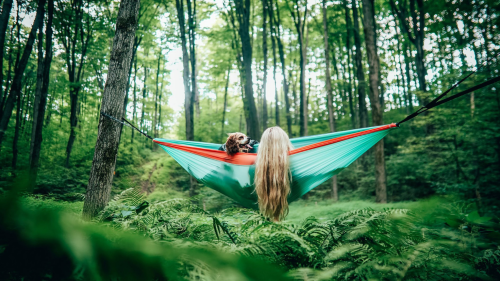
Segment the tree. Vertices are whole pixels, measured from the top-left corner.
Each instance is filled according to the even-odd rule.
[[[374,10],[374,0],[363,0],[363,25],[365,37],[365,41],[367,52],[369,68],[369,83],[370,87],[369,96],[370,101],[373,125],[376,126],[383,125],[383,110],[380,98],[379,88],[380,66],[379,57],[377,51],[377,45],[376,30]],[[386,174],[384,152],[384,142],[382,138],[374,147],[375,161],[376,191],[376,202],[381,203],[387,203],[386,178]]]
[[[116,30],[111,51],[108,75],[103,94],[101,110],[105,113],[112,116],[122,116],[123,112],[123,104],[131,59],[134,41],[135,33],[137,26],[140,3],[140,0],[122,0],[120,5],[116,22]],[[113,176],[116,160],[120,136],[120,124],[102,115],[99,121],[98,134],[92,166],[83,209],[83,218],[89,220],[97,215],[107,204],[109,200]]]
[[[249,31],[250,25],[250,12],[251,4],[250,0],[234,0],[235,10],[238,22],[238,32],[241,42],[242,65],[240,75],[244,83],[243,99],[245,116],[247,127],[247,135],[248,135],[255,139],[260,139],[261,133],[259,127],[259,123],[257,111],[254,98],[253,86],[252,63],[252,51],[251,40]]]
[[[298,34],[299,52],[300,58],[300,111],[299,115],[300,135],[304,136],[308,135],[308,116],[307,111],[308,103],[307,105],[306,84],[306,80],[305,76],[306,72],[306,59],[307,49],[304,36],[305,27],[308,23],[306,22],[308,13],[307,0],[304,0],[304,4],[299,4],[299,0],[293,0],[293,7],[290,6],[287,0],[287,4],[293,20],[296,30]]]
[[[3,60],[5,49],[5,40],[10,14],[12,7],[13,0],[4,0],[2,6],[2,11],[0,14],[0,102],[3,98]],[[0,109],[0,114],[2,111],[0,107]]]
[[[330,132],[335,132],[335,119],[333,109],[333,95],[331,82],[330,65],[329,49],[328,34],[327,9],[326,4],[326,0],[322,0],[322,5],[323,31],[324,36],[324,40],[325,72],[325,83],[327,94],[327,100],[328,116],[329,126]],[[338,195],[337,176],[332,177],[332,197],[333,201],[338,201]]]
[[[263,44],[262,42],[263,56],[263,77],[262,94],[263,98],[262,103],[262,129],[263,131],[267,129],[268,121],[267,97],[267,68],[268,60],[267,37],[267,19],[268,9],[271,10],[268,6],[267,0],[262,0],[263,12],[262,36]],[[272,25],[272,19],[270,19],[271,23]],[[268,0],[271,1],[273,0]]]
[[[31,54],[33,47],[37,30],[43,24],[44,10],[45,0],[39,0],[36,16],[30,32],[28,36],[27,42],[20,60],[16,65],[17,65],[14,72],[14,77],[10,91],[5,103],[0,122],[0,148],[12,114],[12,111],[17,100],[19,98],[22,87],[22,80],[24,72],[28,63],[29,58]]]
[[[425,36],[424,37],[425,21],[425,13],[423,0],[410,0],[409,7],[406,7],[407,3],[406,1],[400,1],[398,6],[393,0],[389,0],[393,14],[399,18],[399,22],[404,32],[406,33],[409,40],[416,48],[416,55],[415,60],[417,71],[417,75],[419,83],[419,87],[422,92],[426,92],[427,90],[425,77],[427,73],[425,63],[425,53],[423,48]],[[407,9],[410,9],[410,17],[407,16]],[[427,103],[425,100],[424,105]]]
[[[45,34],[45,56],[42,63],[40,57],[38,62],[43,64],[38,66],[42,69],[42,84],[40,90],[40,99],[38,104],[34,104],[36,112],[33,117],[32,138],[32,148],[30,151],[30,182],[32,189],[35,185],[38,171],[42,140],[42,134],[43,122],[45,114],[47,101],[50,77],[50,68],[52,60],[52,33],[53,35],[52,27],[54,8],[54,0],[48,0],[48,17]],[[42,30],[41,27],[39,33]],[[35,107],[38,106],[38,109]]]
[[[361,41],[359,24],[357,4],[357,0],[353,0],[352,4],[353,16],[354,28],[354,32],[355,54],[356,75],[358,82],[358,92],[359,120],[359,124],[360,128],[368,127],[368,114],[366,104],[366,84],[364,74],[362,58],[361,45]]]
[[[79,94],[81,87],[82,73],[90,41],[92,37],[93,28],[91,25],[92,19],[90,13],[86,13],[83,0],[72,0],[69,2],[58,2],[57,17],[56,34],[63,46],[65,51],[65,60],[68,71],[70,106],[70,134],[66,149],[66,155],[65,166],[69,168],[71,154],[77,134],[76,129],[78,125]]]
[[[282,73],[283,89],[285,104],[285,108],[288,134],[292,137],[292,120],[290,112],[291,103],[289,97],[289,86],[287,80],[286,73],[286,69],[284,49],[283,43],[281,39],[281,19],[279,7],[277,7],[276,12],[276,16],[274,16],[273,2],[274,1],[270,0],[270,6],[269,10],[271,21],[273,19],[276,32],[275,37],[277,42],[279,55],[281,64]],[[277,1],[275,5],[277,6]]]

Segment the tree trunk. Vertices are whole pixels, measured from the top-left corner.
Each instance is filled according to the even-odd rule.
[[[260,139],[261,135],[259,128],[259,120],[254,98],[252,68],[252,51],[251,40],[249,32],[250,10],[251,0],[234,0],[239,23],[239,27],[238,32],[241,39],[241,43],[243,62],[243,73],[242,77],[244,77],[244,109],[247,128],[247,135],[248,135],[255,139]]]
[[[306,50],[304,34],[305,29],[308,10],[307,5],[307,1],[305,1],[305,6],[303,15],[300,14],[301,5],[299,5],[298,0],[294,0],[294,7],[289,7],[296,30],[298,34],[299,51],[300,59],[300,111],[299,116],[300,136],[304,136],[308,135],[308,122],[307,107],[306,84],[306,80],[305,76],[306,70]]]
[[[156,78],[156,83],[155,102],[155,108],[153,124],[153,138],[157,138],[158,136],[157,128],[158,126],[158,105],[159,85],[159,76],[160,70],[161,54],[158,59],[157,69]],[[155,148],[157,147],[156,145]]]
[[[39,109],[40,101],[42,93],[42,88],[44,73],[44,68],[43,45],[43,25],[38,30],[38,40],[37,44],[38,52],[37,64],[36,87],[34,100],[33,107],[33,116],[32,131],[30,145],[30,152],[29,154],[30,164],[33,157],[33,153],[37,123],[39,120]]]
[[[137,83],[137,57],[136,55],[134,62],[134,79],[133,98],[133,114],[132,119],[135,125],[136,122],[137,116],[137,87],[136,89]],[[135,130],[132,130],[131,137],[131,143],[133,143],[134,138],[134,134]]]
[[[326,5],[326,0],[323,0],[322,3],[323,28],[324,38],[324,43],[325,67],[325,83],[327,94],[327,102],[329,126],[330,132],[335,132],[335,121],[333,109],[333,95],[331,83],[330,64],[328,34],[327,10]],[[338,191],[337,178],[335,175],[332,179],[332,198],[334,202],[338,201]]]
[[[185,96],[185,118],[186,140],[194,140],[194,122],[193,118],[194,108],[193,109],[194,98],[190,89],[189,68],[189,57],[187,49],[187,43],[185,33],[185,24],[184,11],[183,0],[176,0],[176,5],[178,18],[179,22],[181,42],[183,62],[183,77]]]
[[[263,51],[263,82],[262,93],[263,97],[262,110],[262,130],[265,131],[268,125],[268,120],[267,97],[267,65],[268,61],[267,38],[267,16],[268,10],[267,0],[262,0],[263,10],[263,41],[262,45]]]
[[[291,116],[290,111],[291,104],[289,96],[289,86],[287,81],[286,72],[286,68],[284,50],[283,44],[281,40],[281,28],[280,30],[281,24],[280,12],[278,8],[276,13],[277,17],[273,17],[274,21],[274,25],[277,31],[276,38],[281,65],[282,70],[283,88],[284,97],[285,103],[285,108],[287,124],[287,128],[289,136],[292,136],[292,120]],[[271,0],[270,3],[270,13],[273,13],[274,9],[273,8],[273,1]]]
[[[352,4],[353,13],[354,29],[354,41],[356,50],[355,52],[355,56],[356,74],[358,82],[358,90],[359,122],[360,128],[364,128],[368,127],[368,114],[366,104],[366,84],[364,75],[362,58],[361,45],[360,30],[359,26],[358,11],[356,5],[357,0],[354,0]]]
[[[13,154],[12,159],[12,170],[15,172],[17,168],[18,150],[18,142],[20,129],[21,117],[21,100],[19,97],[17,100],[16,117],[15,121],[16,121],[13,141],[12,154]]]
[[[363,15],[364,13],[363,23],[365,38],[365,42],[367,51],[369,67],[369,80],[370,88],[369,95],[372,112],[373,125],[376,126],[383,125],[383,111],[380,99],[379,90],[380,64],[377,52],[376,33],[375,27],[374,6],[373,0],[363,0]],[[374,146],[375,154],[376,197],[376,202],[381,203],[387,203],[386,178],[384,151],[384,144],[383,139]]]
[[[12,4],[13,0],[4,0],[3,4],[2,5],[2,11],[0,15],[0,102],[3,98],[3,80],[4,82],[3,75],[3,60],[5,49],[5,40],[10,14],[12,8]],[[1,113],[1,109],[0,107],[0,111]]]
[[[46,109],[47,99],[50,80],[50,68],[53,54],[52,51],[52,33],[53,35],[52,27],[54,8],[54,0],[48,0],[48,17],[46,29],[46,36],[45,57],[43,61],[42,86],[40,96],[40,101],[38,105],[38,114],[33,116],[32,141],[33,146],[30,155],[30,185],[32,189],[35,187],[39,165],[41,146],[43,140],[42,135],[43,121]],[[34,120],[38,119],[38,121]]]
[[[118,12],[116,28],[110,59],[108,75],[103,95],[102,104],[102,111],[112,116],[122,116],[123,112],[123,102],[126,93],[125,91],[129,67],[131,60],[132,51],[135,33],[137,24],[140,2],[139,0],[122,0]],[[120,124],[108,118],[101,117],[99,121],[98,134],[92,166],[83,209],[83,218],[89,220],[96,216],[107,204],[109,200],[112,182],[119,142]]]
[[[147,93],[147,89],[146,84],[148,73],[148,68],[144,67],[144,71],[143,90],[141,113],[141,117],[140,124],[142,130],[145,130],[145,108]]]
[[[351,53],[352,49],[351,44],[351,29],[352,31],[350,12],[347,5],[347,0],[344,0],[344,5],[346,25],[346,38],[347,60],[348,77],[347,90],[348,101],[350,113],[351,125],[352,129],[356,128],[356,114],[354,108],[354,101],[352,93],[352,86],[351,63]]]
[[[189,57],[191,64],[191,92],[192,102],[194,106],[195,104],[197,117],[199,117],[200,113],[199,94],[197,86],[197,74],[198,72],[196,66],[196,52],[195,35],[196,21],[195,23],[196,15],[196,0],[193,0],[193,4],[191,4],[191,0],[186,0],[187,4],[188,12],[189,41]],[[194,137],[194,131],[193,134]]]
[[[273,59],[273,76],[275,92],[275,126],[280,126],[279,102],[279,98],[276,79],[276,66],[277,62],[276,49],[276,40],[275,42],[276,37],[276,33],[275,28],[272,21],[272,16],[270,19],[271,39],[272,43]]]
[[[32,51],[33,46],[37,30],[42,25],[43,21],[45,0],[40,0],[34,22],[28,37],[27,42],[25,47],[21,58],[15,69],[14,79],[11,87],[9,95],[8,95],[0,122],[0,150],[5,133],[7,129],[14,105],[19,97],[22,87],[22,78]]]
[[[224,141],[224,134],[225,116],[227,108],[227,102],[228,88],[229,84],[231,67],[231,63],[229,61],[229,65],[228,69],[226,82],[225,86],[224,97],[224,101],[222,118],[221,125],[221,133],[220,142],[223,143]]]

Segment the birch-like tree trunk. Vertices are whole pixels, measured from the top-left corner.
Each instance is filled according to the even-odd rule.
[[[102,105],[101,110],[107,114],[113,116],[122,116],[123,112],[123,104],[131,59],[134,40],[137,24],[140,4],[140,0],[121,0],[117,18],[116,29],[110,59],[108,75],[103,94]],[[83,218],[89,220],[96,216],[107,204],[109,200],[114,169],[115,167],[120,135],[120,124],[102,115],[99,121],[98,134],[96,145],[83,211]]]

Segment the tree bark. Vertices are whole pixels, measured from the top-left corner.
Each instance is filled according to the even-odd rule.
[[[197,74],[198,72],[196,66],[196,48],[195,39],[196,17],[196,0],[193,0],[193,4],[191,4],[191,0],[186,0],[187,4],[188,13],[189,49],[189,57],[191,64],[191,91],[192,101],[196,109],[196,113],[198,118],[200,114],[199,93],[197,83]]]
[[[348,68],[347,75],[348,73],[347,94],[350,113],[351,125],[352,129],[356,128],[356,114],[354,108],[354,101],[352,93],[352,86],[351,63],[351,53],[352,49],[351,44],[351,29],[352,31],[350,12],[347,5],[347,0],[344,0],[344,5],[346,25],[346,40],[347,62],[347,70]]]
[[[361,47],[361,43],[359,23],[358,14],[358,10],[356,6],[356,0],[353,0],[352,7],[353,11],[354,31],[354,41],[356,50],[355,52],[355,56],[356,74],[358,82],[358,90],[359,122],[360,128],[364,128],[368,127],[368,114],[366,104],[366,85],[363,68]]]
[[[267,37],[267,19],[268,7],[267,0],[262,0],[263,10],[263,41],[262,45],[263,51],[263,82],[262,93],[263,97],[262,110],[262,130],[265,131],[268,125],[268,120],[267,97],[267,66],[268,60]]]
[[[137,57],[136,55],[134,62],[134,79],[133,98],[133,114],[132,118],[134,123],[136,123],[137,115],[137,72]],[[135,130],[132,130],[131,137],[131,143],[133,143],[134,138],[134,134]]]
[[[21,58],[15,69],[15,73],[10,92],[7,98],[0,122],[0,148],[1,150],[1,145],[15,104],[20,94],[22,87],[22,81],[23,75],[33,48],[34,43],[37,30],[42,25],[43,21],[45,0],[40,0],[39,4],[33,25],[29,34],[28,39]]]
[[[189,66],[189,57],[187,49],[187,44],[185,30],[185,24],[184,11],[183,0],[176,0],[176,6],[177,12],[180,31],[181,43],[183,62],[183,79],[185,95],[185,120],[186,140],[194,140],[194,116],[193,118],[194,110],[194,98],[190,89],[190,82],[189,75],[190,77]]]
[[[240,74],[244,79],[244,95],[243,99],[244,105],[244,110],[247,128],[247,135],[248,135],[255,139],[260,139],[261,133],[259,127],[259,120],[254,98],[253,86],[252,63],[252,51],[251,40],[249,31],[250,25],[250,16],[251,0],[234,0],[235,8],[239,24],[238,32],[241,40],[242,59],[242,74]]]
[[[223,143],[224,141],[224,134],[225,116],[227,108],[227,102],[228,88],[229,84],[231,67],[231,63],[229,61],[229,65],[228,69],[226,82],[225,86],[224,97],[224,101],[222,118],[221,125],[221,133],[220,142]]]
[[[48,17],[46,31],[45,57],[43,61],[42,85],[41,87],[40,100],[38,106],[38,113],[33,115],[32,142],[33,146],[30,155],[30,185],[32,189],[35,187],[38,172],[41,149],[41,145],[43,140],[42,135],[43,122],[46,109],[47,99],[50,80],[50,68],[53,54],[52,49],[52,36],[53,34],[52,27],[54,8],[54,0],[48,0]],[[38,121],[34,120],[38,119]]]
[[[299,51],[300,59],[300,112],[299,116],[300,136],[304,136],[308,135],[308,118],[307,111],[308,103],[307,105],[306,86],[306,80],[305,76],[306,72],[306,52],[307,52],[304,40],[304,33],[308,11],[307,4],[307,0],[305,1],[304,5],[300,5],[299,6],[298,0],[294,0],[294,7],[289,7],[296,30],[298,34]],[[302,16],[300,10],[302,6],[304,6],[304,11]]]
[[[322,3],[323,30],[324,38],[324,43],[325,67],[325,83],[327,94],[327,102],[329,126],[330,132],[335,132],[335,121],[333,109],[333,95],[331,83],[330,64],[329,50],[328,33],[327,11],[326,4],[326,0],[323,0]],[[332,179],[332,198],[334,202],[338,202],[338,191],[337,178],[335,175]]]
[[[33,114],[32,131],[30,145],[30,152],[29,154],[30,164],[33,157],[33,153],[35,138],[37,123],[39,119],[39,108],[42,92],[42,88],[44,72],[44,67],[43,44],[43,26],[42,24],[38,30],[37,54],[38,52],[37,65],[36,86],[33,107]]]
[[[5,49],[5,40],[10,14],[12,8],[12,4],[13,0],[4,0],[2,4],[2,11],[0,15],[0,101],[2,100],[3,96],[3,80],[4,82],[3,75],[3,60]],[[0,111],[1,113],[1,109],[0,107]]]
[[[367,51],[369,67],[369,79],[370,89],[369,94],[373,124],[375,126],[383,125],[383,109],[380,101],[379,88],[380,66],[379,57],[377,53],[377,49],[374,10],[374,0],[363,0],[363,15],[364,13],[363,23],[365,38],[365,42]],[[386,178],[384,151],[384,144],[383,139],[374,146],[375,154],[376,197],[376,202],[381,203],[387,203]]]
[[[118,12],[116,28],[110,59],[108,75],[103,95],[102,104],[102,111],[112,116],[122,116],[123,112],[123,103],[130,64],[135,33],[137,26],[138,16],[140,4],[140,0],[122,0]],[[89,220],[96,216],[107,204],[109,200],[112,182],[119,142],[120,124],[119,124],[108,118],[101,117],[99,121],[98,134],[96,145],[83,211],[83,218]]]

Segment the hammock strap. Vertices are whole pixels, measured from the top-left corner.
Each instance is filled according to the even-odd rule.
[[[473,87],[451,96],[443,100],[440,100],[451,91],[457,87],[464,81],[487,65],[488,65],[491,60],[497,58],[500,54],[499,52],[496,56],[490,58],[474,71],[470,73],[463,78],[436,98],[434,99],[426,105],[420,108],[415,112],[408,116],[404,119],[396,124],[399,128],[399,125],[414,118],[419,115],[435,107],[452,100],[474,91],[490,85],[500,81],[500,76],[489,80]]]
[[[403,123],[410,120],[423,113],[435,107],[452,100],[482,88],[498,82],[500,81],[500,76],[497,76],[497,77],[489,80],[473,87],[451,96],[445,99],[441,100],[440,100],[444,95],[440,95],[440,96],[433,100],[425,106],[422,107],[415,112],[396,124],[398,126]],[[445,94],[450,91],[448,91],[443,94]]]
[[[122,116],[122,120],[120,120],[116,118],[101,111],[100,114],[112,120],[121,124],[129,127],[136,130],[137,131],[144,136],[152,140],[154,139],[146,133],[142,131],[136,127],[124,118]]]

